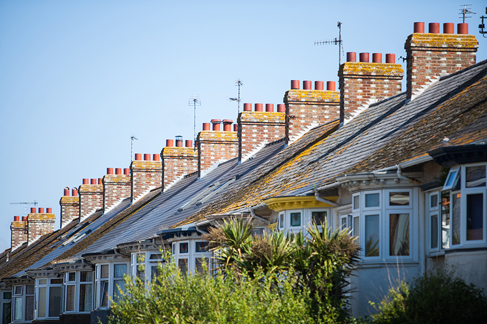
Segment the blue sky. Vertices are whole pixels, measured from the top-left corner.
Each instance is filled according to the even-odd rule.
[[[243,81],[242,102],[279,104],[292,79],[337,81],[338,49],[335,45],[314,46],[314,42],[338,37],[337,21],[341,21],[345,51],[395,53],[396,57],[405,56],[404,42],[413,29],[413,21],[459,23],[460,1],[285,1],[148,1],[75,1],[54,1],[0,0],[0,156],[2,175],[0,186],[0,252],[10,246],[10,226],[14,216],[24,214],[23,205],[10,205],[14,202],[38,200],[40,207],[51,207],[59,220],[59,200],[65,187],[78,187],[83,178],[102,178],[108,167],[130,167],[130,137],[133,133],[139,140],[134,142],[134,153],[160,153],[166,139],[181,135],[186,139],[193,139],[193,110],[188,105],[188,98],[195,94],[201,98],[202,106],[197,108],[197,130],[201,130],[201,124],[213,118],[237,120],[237,106],[227,99],[237,95],[235,81],[239,78]],[[485,1],[471,0],[471,9],[477,14],[468,19],[470,33],[479,39],[478,62],[487,58],[487,39],[478,33],[479,16],[485,15]]]

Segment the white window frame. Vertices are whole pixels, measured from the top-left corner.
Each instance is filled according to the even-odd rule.
[[[361,213],[360,231],[361,231],[359,237],[362,237],[360,245],[363,247],[361,251],[363,261],[377,261],[381,260],[384,253],[384,246],[383,248],[384,242],[383,231],[382,227],[383,213],[378,208],[374,211],[368,211]],[[366,235],[365,237],[366,229],[366,216],[375,216],[378,215],[379,219],[379,230],[378,228],[379,236],[379,256],[366,256]]]
[[[111,306],[111,301],[114,297],[114,289],[116,289],[114,282],[115,279],[120,279],[114,277],[114,266],[120,264],[126,265],[127,275],[130,275],[131,266],[130,262],[112,262],[110,263],[100,263],[96,264],[95,271],[95,300],[95,309],[107,309]],[[101,297],[101,281],[108,281],[108,297],[107,306],[102,306],[101,303],[102,302]],[[108,274],[108,278],[101,278],[101,268],[104,264],[109,266]]]
[[[399,256],[403,260],[413,260],[413,241],[412,243],[413,232],[412,228],[413,220],[412,210],[410,209],[406,210],[397,208],[399,209],[388,209],[386,213],[385,222],[386,235],[385,240],[388,242],[385,242],[385,250],[384,254],[386,259],[392,259],[396,260]],[[408,223],[409,247],[409,255],[390,255],[390,238],[391,234],[390,231],[390,220],[391,214],[408,214],[408,218],[409,225]]]
[[[30,320],[27,320],[26,317],[27,297],[34,297],[33,304],[33,312],[32,316],[35,320],[35,295],[36,297],[35,291],[35,287],[34,283],[30,284],[16,285],[12,287],[11,311],[11,323],[18,323],[27,321],[30,322]],[[16,319],[16,307],[17,299],[20,299],[22,304],[21,309],[20,319]],[[27,294],[27,286],[34,286],[34,294]],[[16,287],[21,287],[21,294],[16,294]]]
[[[359,199],[360,201],[360,209],[363,211],[382,209],[384,204],[383,201],[383,195],[382,190],[368,190],[366,191],[362,191]],[[366,207],[366,195],[368,195],[369,194],[379,194],[379,206],[370,207]]]
[[[179,259],[188,259],[188,273],[196,273],[196,258],[207,258],[209,262],[208,261],[207,267],[210,274],[213,267],[213,256],[210,251],[202,252],[196,252],[196,242],[208,242],[200,237],[194,237],[189,240],[175,241],[172,242],[172,250],[174,251],[173,256],[174,261],[179,268]],[[188,253],[181,254],[179,250],[179,243],[188,243]]]
[[[446,179],[445,182],[444,187],[443,185],[442,191],[449,190],[453,190],[457,184],[458,183],[459,175],[461,174],[460,169],[460,167],[455,167],[450,169]],[[448,186],[448,181],[449,183],[451,177],[454,177],[453,182],[449,185]],[[463,178],[462,183],[464,180]],[[455,172],[455,174],[452,173]]]
[[[50,316],[49,312],[50,306],[50,297],[51,289],[56,287],[61,288],[61,297],[60,314],[64,313],[63,312],[64,307],[64,292],[63,285],[64,287],[64,280],[59,278],[46,277],[44,278],[37,278],[35,282],[36,282],[35,293],[36,306],[35,315],[36,320],[39,319],[45,320],[58,319],[60,316]],[[43,317],[39,316],[39,309],[40,301],[39,303],[40,294],[39,292],[40,288],[46,288],[45,315],[47,315]],[[62,280],[63,282],[59,283],[52,283],[51,280]],[[45,283],[40,282],[46,280]]]
[[[143,281],[146,286],[152,281],[152,266],[165,262],[162,259],[162,253],[158,251],[145,251],[141,252],[140,251],[132,253],[131,258],[131,269],[132,277],[135,281],[137,275],[137,271],[139,266],[144,266],[144,279]],[[161,257],[157,259],[151,259],[152,255],[157,255]],[[142,262],[140,262],[139,257],[141,254],[144,258]],[[174,250],[173,253],[174,255]]]
[[[441,191],[435,190],[426,193],[425,206],[426,204],[426,212],[427,220],[426,218],[427,238],[426,244],[427,246],[427,251],[431,254],[437,253],[441,251],[442,241],[442,232],[441,228],[442,224],[441,205]],[[436,248],[431,248],[432,236],[432,231],[436,231],[437,240],[436,244]],[[432,228],[432,224],[431,220],[433,215],[437,215],[437,225],[436,229]],[[437,196],[437,205],[432,207],[431,202],[433,196]]]

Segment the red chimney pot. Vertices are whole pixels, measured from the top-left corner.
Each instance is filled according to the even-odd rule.
[[[443,26],[443,33],[446,34],[454,34],[454,23],[444,23]]]
[[[312,90],[312,81],[306,80],[304,81],[303,82],[303,90]]]
[[[263,110],[263,104],[261,103],[255,103],[254,106],[254,110],[257,112],[262,112]]]
[[[135,160],[139,160],[138,161],[142,160],[142,154],[140,153],[136,153],[135,156]]]
[[[130,168],[124,168],[124,174],[128,176],[130,175]]]
[[[113,168],[107,168],[107,174],[111,174],[109,175],[113,174]]]
[[[40,207],[38,209],[38,213],[44,213],[45,212],[44,208]]]
[[[20,217],[18,216],[14,216],[14,221],[18,222],[20,219]]]
[[[89,184],[89,179],[84,178],[83,180],[83,184]]]
[[[457,26],[457,34],[468,34],[468,23],[458,23]]]
[[[336,87],[336,82],[334,81],[327,81],[327,90],[330,91],[335,91]]]
[[[213,131],[220,131],[221,127],[221,120],[219,119],[212,119],[211,122],[213,125]]]
[[[146,161],[150,161],[151,159],[151,155],[147,153],[145,153],[144,156],[144,160]]]
[[[347,52],[347,62],[356,62],[356,52]]]
[[[286,110],[285,104],[278,104],[277,107],[277,112],[285,112]]]
[[[438,33],[440,32],[440,24],[438,23],[429,23],[429,33],[439,34]]]
[[[103,179],[102,178],[98,178],[98,184],[103,184]]]
[[[64,190],[64,196],[69,196],[69,189],[67,186]]]
[[[244,111],[252,111],[252,104],[250,103],[244,103]]]
[[[23,216],[22,219],[23,222],[26,222],[27,220],[27,216]]]
[[[291,80],[291,89],[300,89],[300,81],[298,80]]]
[[[315,90],[324,90],[324,81],[315,81]]]
[[[359,56],[360,62],[369,62],[369,53],[360,53]]]
[[[414,22],[414,33],[424,33],[425,29],[424,24],[424,22]]]
[[[153,161],[160,161],[160,154],[153,154]]]
[[[203,131],[210,131],[211,129],[210,123],[203,123]]]
[[[265,112],[274,112],[274,104],[271,103],[267,103],[266,106],[265,110],[267,111]]]
[[[92,185],[97,184],[97,179],[91,179],[91,183]]]
[[[238,132],[238,123],[235,123],[233,126],[233,130],[234,132]]]
[[[47,208],[46,213],[51,214],[52,214],[52,208]]]
[[[122,173],[122,169],[120,168],[115,168],[115,171],[116,175],[121,175]],[[112,173],[110,174],[113,174],[113,170],[112,168]]]
[[[74,187],[71,191],[73,197],[77,197],[78,195],[78,190],[75,188]]]
[[[372,56],[373,63],[382,63],[382,53],[373,53]]]
[[[396,62],[395,55],[396,54],[388,53],[386,55],[386,63],[394,64]]]
[[[167,139],[166,142],[166,147],[173,147],[174,143],[175,142],[171,139]]]
[[[176,147],[183,147],[183,140],[181,139],[176,139]]]
[[[194,145],[193,144],[192,140],[185,140],[185,147],[190,148]]]
[[[233,121],[229,119],[224,119],[223,122],[224,128],[223,130],[227,132],[230,132],[231,130],[231,126],[233,123]]]
[[[35,207],[31,207],[30,209],[30,213],[36,213],[36,208]]]

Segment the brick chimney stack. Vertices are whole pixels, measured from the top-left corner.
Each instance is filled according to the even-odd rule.
[[[61,214],[60,212],[61,224],[61,229],[75,219],[79,219],[79,211],[80,213],[79,204],[78,190],[74,187],[71,192],[72,194],[70,197],[70,190],[66,187],[64,190],[64,196],[60,200]]]
[[[284,102],[286,106],[285,127],[285,135],[287,143],[301,135],[312,127],[324,124],[328,122],[339,118],[339,105],[340,99],[339,92],[335,91],[335,82],[331,81],[327,82],[327,90],[324,90],[324,81],[315,81],[315,87],[313,91],[311,81],[303,81],[303,89],[300,90],[300,80],[291,80],[291,89],[286,92],[284,98]]]
[[[252,104],[248,103],[244,103],[244,110],[240,113],[238,121],[239,161],[240,161],[261,145],[283,138],[285,135],[285,104],[277,104],[277,112],[274,112],[274,104],[266,104],[264,112],[263,104],[257,103],[253,106],[256,108],[252,112]]]
[[[55,216],[52,212],[52,208],[47,208],[46,212],[43,208],[38,208],[37,213],[35,208],[31,208],[31,213],[27,217],[27,225],[28,231],[27,238],[28,246],[34,242],[42,236],[46,234],[52,233],[54,231],[55,221],[56,220]]]
[[[162,184],[163,190],[168,187],[168,185],[172,183],[179,178],[183,176],[194,172],[198,170],[198,151],[193,146],[193,140],[185,140],[185,147],[183,147],[183,141],[182,137],[176,137],[176,146],[174,146],[174,142],[171,138],[166,140],[166,147],[164,147],[161,153],[162,161]]]
[[[131,182],[131,193],[132,201],[134,201],[153,189],[161,186],[162,180],[162,164],[159,154],[153,154],[153,159],[151,159],[151,154],[144,154],[144,160],[142,160],[142,154],[138,153],[135,156],[135,160],[131,164],[132,181]]]
[[[223,131],[221,131],[221,120],[217,119],[210,120],[213,125],[213,130],[210,130],[210,123],[203,123],[203,130],[198,135],[197,142],[198,140],[198,176],[201,176],[203,171],[208,170],[213,165],[219,161],[224,161],[238,156],[238,141],[237,132],[233,131],[231,125],[234,122],[230,120],[224,120],[225,127]]]
[[[80,220],[81,220],[90,215],[98,209],[103,208],[103,189],[102,178],[98,179],[91,179],[91,181],[88,179],[83,179],[83,184],[79,188],[79,210]]]
[[[103,179],[103,208],[104,212],[118,203],[122,200],[126,198],[131,197],[131,177],[129,168],[125,168],[122,174],[122,168],[115,168],[115,175],[113,168],[107,168],[107,173]]]
[[[14,220],[11,224],[11,250],[9,251],[13,251],[27,241],[28,228],[27,227],[27,217],[23,216],[21,221],[19,216],[14,216]]]
[[[401,83],[404,73],[401,65],[395,63],[395,54],[386,54],[386,62],[382,63],[382,53],[373,53],[372,58],[372,62],[369,62],[369,53],[360,53],[360,62],[356,62],[356,52],[347,52],[347,62],[341,65],[338,73],[340,86],[340,118],[341,122],[348,118],[360,108],[371,103],[385,99],[401,93]]]
[[[470,66],[476,63],[476,52],[479,44],[473,35],[468,35],[468,24],[464,23],[457,24],[457,34],[454,34],[454,23],[443,23],[443,33],[440,34],[440,23],[430,23],[428,33],[425,33],[424,22],[414,22],[414,33],[409,36],[405,44],[405,49],[407,53],[407,99],[413,99],[415,93],[422,88],[435,77],[439,77],[442,74],[450,74]]]

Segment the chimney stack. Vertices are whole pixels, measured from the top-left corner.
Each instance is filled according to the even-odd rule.
[[[10,229],[11,227],[11,252],[18,248],[20,246],[27,241],[28,228],[27,227],[27,217],[22,217],[21,221],[19,216],[14,216],[14,220],[11,224]]]
[[[124,169],[124,174],[122,174],[122,168],[115,168],[115,174],[113,174],[113,168],[107,168],[107,173],[103,179],[103,208],[104,212],[118,203],[122,200],[131,196],[131,178],[130,174],[129,169]]]
[[[44,208],[38,208],[37,214],[35,211],[35,208],[31,208],[31,213],[27,217],[27,238],[28,246],[34,242],[42,236],[53,232],[56,218],[54,214],[52,214],[52,209],[47,207],[47,212],[44,212]]]
[[[274,112],[274,105],[267,103],[264,112],[262,104],[254,104],[255,111],[252,111],[252,104],[248,103],[244,103],[244,110],[239,114],[238,125],[238,133],[239,149],[238,153],[239,161],[241,161],[253,151],[260,146],[284,137],[285,133],[285,112]]]
[[[138,153],[135,156],[135,160],[131,164],[131,172],[132,176],[131,187],[131,193],[132,201],[134,201],[147,193],[151,190],[160,186],[161,186],[162,176],[162,164],[159,154],[153,154],[153,159],[151,159],[151,154],[144,154],[144,160],[142,160],[142,155]]]
[[[75,219],[79,219],[79,211],[80,213],[78,192],[76,188],[71,189],[72,194],[70,197],[70,191],[67,186],[64,190],[64,196],[61,197],[60,202],[61,211],[60,215],[61,221],[61,229]]]
[[[103,184],[98,183],[97,179],[83,179],[83,184],[79,188],[79,221],[90,215],[98,209],[103,208]]]
[[[220,127],[221,120],[217,119],[210,120],[213,125],[213,130],[209,130],[209,123],[203,123],[203,131],[199,132],[197,140],[198,144],[198,176],[201,176],[203,171],[207,170],[214,164],[220,161],[224,161],[238,156],[238,140],[237,133],[227,126],[228,131],[222,130],[221,132]],[[225,125],[230,125],[234,122],[230,120],[225,120]]]
[[[174,143],[172,139],[166,140],[166,147],[164,147],[161,153],[162,161],[162,170],[163,174],[162,179],[162,184],[163,190],[168,187],[168,185],[172,183],[179,178],[183,176],[194,172],[198,170],[198,152],[193,146],[193,140],[185,140],[185,147],[181,147],[183,141],[181,137],[181,146],[174,147]]]
[[[407,39],[405,45],[405,49],[407,53],[407,99],[414,99],[415,94],[435,78],[445,74],[450,74],[470,66],[476,63],[476,52],[479,44],[473,35],[468,35],[468,24],[464,23],[457,24],[457,34],[454,34],[454,23],[443,23],[443,33],[440,33],[440,23],[430,23],[428,33],[425,33],[424,22],[414,22],[414,32]]]
[[[311,81],[303,81],[303,89],[300,90],[300,80],[291,80],[291,89],[286,92],[284,98],[284,102],[286,106],[285,121],[285,137],[287,142],[298,137],[311,128],[339,118],[339,103],[340,97],[338,92],[334,88],[334,83],[327,82],[327,90],[324,90],[324,81],[315,81],[315,87],[313,91]]]
[[[372,57],[373,61],[369,63],[369,53],[359,53],[360,62],[356,62],[356,52],[347,52],[347,62],[342,64],[339,69],[340,95],[340,121],[342,122],[353,114],[362,106],[394,96],[401,92],[401,81],[404,73],[400,64],[395,64],[395,54],[386,54],[386,62],[382,63],[382,53],[373,53]]]

